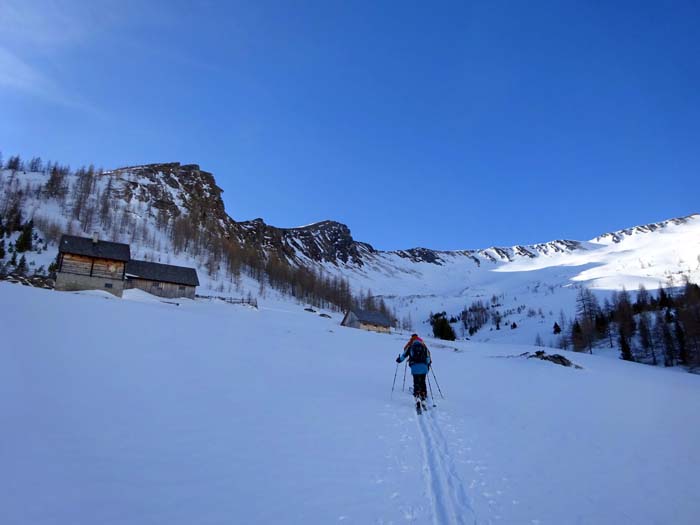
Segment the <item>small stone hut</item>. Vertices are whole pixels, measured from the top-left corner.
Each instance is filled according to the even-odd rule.
[[[125,244],[99,240],[96,234],[92,238],[88,238],[66,235],[62,236],[59,245],[58,265],[55,289],[63,291],[71,291],[95,289],[104,290],[121,298],[124,288],[126,265],[130,258],[130,246]]]
[[[385,315],[380,312],[365,310],[356,309],[349,310],[340,325],[383,333],[390,333],[391,329],[391,320]]]
[[[127,289],[135,288],[143,290],[153,295],[168,298],[178,298],[183,297],[191,299],[195,299],[195,290],[199,283],[197,272],[194,268],[184,267],[131,259],[126,265]]]

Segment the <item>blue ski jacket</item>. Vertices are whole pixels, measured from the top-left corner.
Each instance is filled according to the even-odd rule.
[[[424,375],[428,373],[431,360],[430,353],[427,349],[427,347],[423,341],[418,338],[412,340],[404,347],[404,351],[399,357],[399,362],[403,362],[406,358],[410,357],[410,353],[412,344],[415,340],[419,340],[426,348],[427,354],[426,363],[416,363],[410,364],[411,372],[412,375]]]

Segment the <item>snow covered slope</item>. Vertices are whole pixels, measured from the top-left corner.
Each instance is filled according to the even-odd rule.
[[[297,228],[276,228],[259,219],[237,223],[226,211],[213,175],[194,165],[163,163],[123,168],[87,176],[82,172],[68,172],[55,184],[54,168],[35,173],[6,170],[0,172],[0,213],[5,215],[15,201],[22,210],[24,219],[33,217],[40,232],[55,243],[60,233],[89,234],[97,230],[102,238],[131,243],[133,257],[196,267],[202,284],[199,293],[222,295],[259,294],[264,286],[246,275],[244,259],[251,253],[259,254],[264,269],[266,258],[274,258],[349,279],[355,293],[369,291],[385,299],[403,325],[426,331],[429,313],[444,311],[455,317],[474,301],[483,301],[500,310],[504,325],[515,329],[496,330],[492,324],[474,335],[476,340],[532,344],[538,335],[546,345],[555,346],[559,343],[552,333],[553,322],[573,318],[577,286],[591,287],[602,297],[624,286],[635,291],[641,283],[650,289],[663,285],[678,286],[686,279],[700,283],[700,214],[604,234],[588,241],[558,240],[538,244],[445,252],[421,248],[386,252],[354,239],[348,226],[329,220]],[[30,268],[46,268],[55,255],[53,243],[41,254],[28,254]],[[468,335],[457,325],[458,337]]]
[[[700,413],[700,376],[578,354],[567,354],[585,369],[568,369],[547,362],[506,357],[532,348],[463,342],[448,346],[430,340],[438,382],[447,399],[441,400],[432,380],[438,407],[417,418],[407,393],[402,392],[403,369],[399,369],[393,400],[390,392],[396,368],[394,361],[405,336],[373,334],[338,326],[339,318],[324,319],[288,302],[263,302],[260,311],[213,301],[181,301],[178,307],[132,290],[124,301],[96,292],[78,294],[54,292],[0,283],[0,330],[4,337],[0,360],[0,410],[2,425],[0,492],[0,522],[30,524],[183,524],[266,523],[315,524],[339,523],[528,524],[694,524],[700,512],[697,490],[700,467]]]
[[[405,252],[375,252],[364,256],[362,265],[341,265],[339,270],[350,277],[350,282],[357,288],[371,289],[374,294],[383,296],[396,310],[400,319],[410,317],[411,325],[425,327],[429,313],[446,310],[449,315],[455,315],[477,299],[489,304],[493,297],[502,312],[513,310],[504,320],[519,325],[517,330],[479,332],[476,337],[482,340],[498,340],[532,343],[539,333],[547,343],[553,322],[559,320],[561,311],[570,319],[575,309],[576,286],[584,286],[594,289],[604,296],[623,287],[633,291],[642,284],[651,290],[663,285],[678,286],[687,278],[694,282],[700,282],[700,214],[603,235],[589,241],[558,241],[530,246],[454,252],[434,252],[429,250]],[[333,265],[324,265],[329,272],[335,271]]]

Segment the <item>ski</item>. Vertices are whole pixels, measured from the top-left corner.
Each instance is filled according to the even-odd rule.
[[[416,411],[418,415],[421,415],[422,413],[421,403],[418,401],[416,401]]]

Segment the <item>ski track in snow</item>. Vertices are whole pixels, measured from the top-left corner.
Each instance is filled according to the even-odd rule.
[[[433,415],[431,409],[416,417],[423,455],[423,470],[432,507],[432,522],[436,525],[469,525],[477,523],[477,517],[451,456],[447,442],[437,420]]]

